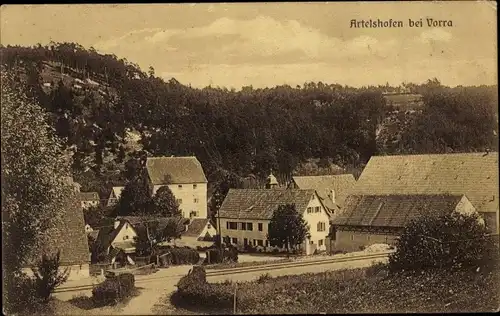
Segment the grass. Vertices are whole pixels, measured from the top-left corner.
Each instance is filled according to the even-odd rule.
[[[263,311],[279,314],[328,313],[408,313],[489,312],[498,310],[500,303],[498,269],[494,271],[459,270],[455,271],[443,270],[432,270],[412,272],[389,273],[383,264],[372,267],[361,269],[333,271],[323,273],[285,276],[274,278],[264,275],[258,281],[238,283],[238,312],[245,314],[257,314]],[[200,295],[196,308],[185,304],[177,291],[171,298],[171,304],[179,308],[209,314],[231,313],[231,298],[234,292],[234,285],[229,282],[211,286],[214,292]],[[208,296],[226,304],[224,309],[219,308],[216,312],[202,307]]]
[[[282,263],[291,262],[295,260],[292,258],[284,258],[282,259],[272,260],[248,262],[231,262],[209,265],[205,266],[206,271],[207,270],[220,270],[234,268],[250,267],[259,266],[276,263]]]

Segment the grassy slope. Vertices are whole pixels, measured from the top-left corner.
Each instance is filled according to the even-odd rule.
[[[314,274],[298,275],[264,279],[259,282],[249,282],[238,285],[238,311],[247,314],[272,313],[341,313],[434,312],[484,312],[498,310],[500,300],[497,273],[478,271],[430,271],[414,273],[404,273],[389,275],[383,270],[374,273],[366,269],[357,269]],[[218,293],[227,293],[230,297],[234,287],[230,284],[220,284]],[[192,309],[180,303],[173,295],[172,302],[180,307]],[[228,311],[218,310],[219,313]]]

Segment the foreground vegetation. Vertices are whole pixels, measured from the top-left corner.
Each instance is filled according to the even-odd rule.
[[[500,297],[498,291],[499,271],[458,270],[451,272],[444,269],[435,269],[417,272],[407,272],[389,273],[386,267],[336,271],[317,274],[307,274],[272,278],[265,276],[256,281],[237,284],[237,311],[246,314],[258,314],[264,311],[275,313],[381,313],[396,312],[400,313],[413,312],[486,312],[498,309]],[[215,284],[203,283],[203,278],[183,283],[179,282],[179,291],[172,295],[171,301],[174,306],[202,313],[232,313],[233,304],[234,284],[229,282]],[[200,308],[200,310],[193,310],[193,306]],[[196,279],[195,275],[189,278]]]

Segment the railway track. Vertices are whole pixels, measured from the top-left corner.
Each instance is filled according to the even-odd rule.
[[[382,253],[336,258],[330,258],[315,260],[309,260],[278,263],[273,263],[261,265],[245,267],[228,268],[213,270],[208,270],[206,274],[207,278],[213,276],[230,275],[266,271],[290,268],[328,264],[364,260],[386,258],[390,252]],[[158,277],[152,277],[136,279],[135,283],[139,285],[164,279],[165,280],[183,277],[186,274],[176,274],[178,275],[173,275]],[[93,285],[83,285],[85,286],[69,287],[61,287],[55,290],[54,293],[71,292],[90,290],[93,288]]]

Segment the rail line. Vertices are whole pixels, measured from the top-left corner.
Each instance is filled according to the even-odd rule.
[[[345,262],[384,258],[387,257],[390,252],[382,253],[336,258],[331,258],[316,260],[305,260],[301,262],[293,261],[294,262],[274,263],[254,266],[235,268],[227,268],[207,271],[206,276],[208,277],[226,275],[230,275],[248,273],[282,269],[308,266],[315,265],[320,265]],[[84,286],[68,287],[61,287],[56,289],[54,293],[72,292],[90,290],[92,289],[94,285],[82,285]],[[178,275],[173,275],[158,277],[144,278],[136,279],[136,284],[143,284],[158,280],[179,278],[186,274],[176,274]]]

